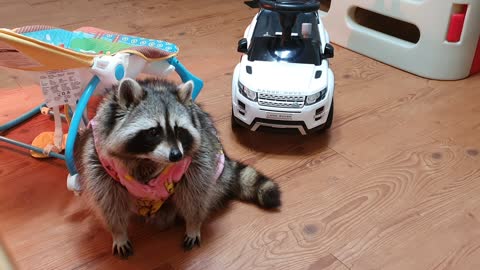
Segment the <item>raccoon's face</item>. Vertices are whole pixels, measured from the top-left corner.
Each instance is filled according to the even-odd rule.
[[[189,111],[188,106],[191,101],[191,95],[193,88],[193,82],[188,82],[178,86],[170,82],[159,80],[136,81],[131,79],[123,79],[120,84],[108,107],[109,115],[106,119],[107,126],[111,123],[111,128],[106,145],[109,152],[114,155],[132,158],[148,159],[160,163],[168,163],[177,162],[190,155],[197,149],[200,143],[200,133],[195,127],[193,118]]]

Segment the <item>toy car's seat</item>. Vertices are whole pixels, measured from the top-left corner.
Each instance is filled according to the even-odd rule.
[[[308,23],[312,25],[311,38],[315,40],[320,40],[319,32],[318,27],[318,19],[315,14],[316,13],[310,12],[308,13],[300,13],[297,15],[297,19],[295,24],[292,30],[292,32],[299,33],[301,33],[302,24],[304,23]]]
[[[253,37],[273,36],[277,33],[281,33],[282,29],[279,18],[279,13],[268,10],[262,10],[257,17],[257,21],[256,26],[254,30]],[[297,34],[301,33],[302,23],[309,23],[312,25],[312,29],[311,38],[315,40],[320,40],[318,28],[318,20],[314,12],[307,13],[298,13],[297,18],[295,25],[293,26],[292,33]]]
[[[274,36],[276,32],[281,32],[282,30],[279,19],[278,14],[278,13],[270,11],[271,10],[262,10],[259,14],[257,18],[257,21],[256,26],[254,30],[253,37],[270,36]]]

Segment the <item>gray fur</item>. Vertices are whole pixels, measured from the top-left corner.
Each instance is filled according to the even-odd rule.
[[[134,201],[126,189],[108,175],[98,160],[97,151],[110,156],[127,167],[131,175],[144,183],[153,178],[170,162],[165,154],[177,147],[183,155],[192,157],[191,165],[182,179],[175,188],[175,192],[156,214],[153,220],[162,230],[171,226],[177,215],[185,219],[186,227],[184,249],[191,249],[195,244],[200,245],[200,233],[202,224],[211,212],[219,208],[229,199],[235,198],[255,203],[264,208],[280,208],[280,191],[278,185],[253,168],[232,160],[225,154],[225,167],[219,179],[215,183],[214,178],[217,165],[217,154],[222,148],[210,116],[191,100],[191,92],[194,84],[190,82],[178,86],[169,81],[149,79],[140,81],[126,80],[109,92],[99,107],[97,115],[100,138],[103,143],[101,149],[95,149],[91,129],[81,132],[76,144],[75,160],[79,171],[80,178],[86,194],[111,233],[113,238],[113,253],[126,258],[134,253],[127,234],[128,223],[134,209]],[[153,128],[157,121],[164,130],[175,128],[170,125],[176,125],[178,129],[183,128],[183,133],[166,133],[165,139],[148,152],[136,153],[136,146],[148,148],[136,141],[131,141],[139,131]]]

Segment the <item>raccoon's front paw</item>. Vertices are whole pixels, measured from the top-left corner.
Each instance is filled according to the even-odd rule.
[[[124,259],[127,259],[128,257],[133,255],[133,247],[131,243],[128,239],[124,240],[120,240],[122,241],[116,240],[114,240],[112,248],[112,251],[113,255],[118,256]]]
[[[183,247],[185,251],[187,251],[191,250],[196,244],[199,248],[200,246],[200,235],[199,233],[191,236],[190,237],[187,233],[185,236],[183,242]]]

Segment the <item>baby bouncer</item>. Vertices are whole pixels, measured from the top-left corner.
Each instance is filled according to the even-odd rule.
[[[0,133],[12,128],[40,113],[53,115],[55,124],[54,132],[40,135],[34,140],[40,147],[0,136],[0,141],[10,143],[30,150],[35,157],[52,157],[65,160],[68,171],[67,188],[78,194],[81,190],[73,158],[73,149],[79,128],[85,127],[88,121],[86,111],[87,105],[94,92],[98,92],[115,84],[125,77],[134,78],[141,74],[148,74],[158,76],[167,76],[175,70],[183,82],[190,80],[194,81],[193,100],[198,95],[203,86],[203,82],[187,70],[176,57],[179,50],[176,45],[168,42],[121,34],[90,27],[83,27],[73,31],[47,26],[36,25],[12,29],[0,29],[0,66],[33,74],[38,78],[45,98],[45,102],[27,113],[0,126]],[[68,132],[64,135],[62,129],[62,119],[67,120]],[[53,141],[46,144],[40,142]],[[63,113],[59,112],[63,107]]]

